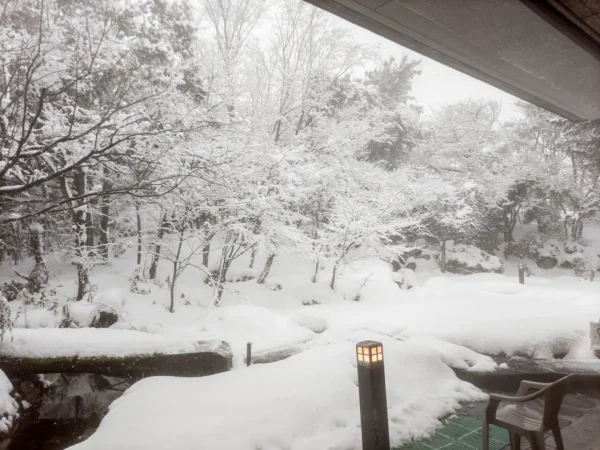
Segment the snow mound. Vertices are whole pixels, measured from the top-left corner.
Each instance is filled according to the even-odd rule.
[[[440,340],[430,336],[414,336],[407,341],[414,344],[426,347],[428,349],[436,351],[441,360],[447,365],[452,368],[462,369],[471,371],[486,372],[490,372],[495,371],[498,367],[495,361],[489,356],[480,354],[465,347]]]
[[[446,268],[448,272],[462,274],[481,273],[486,272],[503,273],[504,269],[502,261],[497,257],[486,252],[472,245],[454,244],[449,243],[446,250]]]
[[[574,277],[557,278],[551,282],[537,277],[528,278],[525,285],[520,285],[516,279],[497,274],[474,274],[469,276],[437,277],[429,279],[414,294],[421,308],[403,313],[404,305],[394,314],[391,310],[385,317],[399,317],[404,314],[406,322],[402,336],[426,335],[467,347],[477,352],[492,355],[524,356],[549,359],[566,354],[579,344],[582,338],[588,335],[590,321],[595,321],[600,315],[600,301],[597,284],[580,282]]]
[[[235,353],[244,351],[247,342],[252,342],[254,351],[265,351],[282,346],[306,341],[314,338],[315,333],[308,328],[295,323],[287,317],[275,311],[253,305],[238,305],[216,308],[208,313],[201,323],[201,330],[208,335],[210,339],[225,339],[231,346]]]
[[[292,317],[292,321],[299,326],[307,328],[317,334],[322,333],[327,330],[328,326],[327,318],[317,313],[313,307],[313,311],[301,311]]]
[[[395,274],[389,264],[381,260],[370,258],[366,258],[354,261],[342,271],[336,290],[342,293],[345,299],[363,302],[376,303],[393,301],[401,298],[403,292],[399,289],[398,285],[395,281]]]
[[[71,450],[132,450],[136,449],[171,450],[197,448],[224,450],[286,449],[291,450],[338,449],[359,450],[361,446],[355,348],[354,343],[340,343],[310,350],[276,363],[260,365],[203,378],[152,377],[138,382],[114,403],[98,429],[87,441],[74,446]],[[393,446],[431,434],[440,424],[439,419],[456,411],[460,402],[486,399],[486,395],[471,385],[458,379],[436,353],[421,345],[384,339],[390,435]]]

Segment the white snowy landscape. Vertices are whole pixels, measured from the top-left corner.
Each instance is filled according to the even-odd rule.
[[[356,38],[350,25],[299,0],[119,0],[109,2],[62,0],[8,2],[0,15],[0,438],[11,438],[27,420],[76,418],[93,413],[101,422],[87,439],[68,447],[77,450],[359,450],[361,437],[355,343],[368,339],[383,342],[391,447],[429,436],[467,403],[487,400],[487,393],[457,377],[455,370],[493,372],[508,357],[597,364],[589,335],[590,323],[600,319],[600,128],[589,123],[576,124],[514,99],[509,118],[502,115],[507,106],[496,100],[475,97],[426,109],[412,93],[423,64],[399,49],[395,58]],[[138,357],[198,353],[216,353],[233,360],[231,370],[199,377],[150,376],[115,391],[123,382],[104,375],[23,375],[28,363],[75,364],[82,360]],[[27,397],[38,384],[52,394],[41,406]],[[247,343],[257,364],[246,365]],[[99,378],[111,388],[98,394]],[[103,411],[89,399],[103,397]]]

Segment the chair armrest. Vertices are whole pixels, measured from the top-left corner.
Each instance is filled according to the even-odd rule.
[[[519,403],[527,402],[539,398],[543,396],[545,391],[547,390],[548,386],[547,386],[529,395],[519,396],[510,396],[495,394],[489,394],[490,399],[498,402]]]
[[[485,416],[488,423],[494,421],[498,407],[501,402],[514,403],[522,403],[538,399],[544,396],[548,390],[561,383],[565,383],[569,379],[575,375],[571,374],[560,379],[553,383],[544,383],[528,381],[522,381],[518,392],[516,396],[509,396],[497,394],[489,394],[488,404],[486,408]],[[532,389],[537,391],[528,395],[522,395]]]
[[[519,388],[516,394],[517,397],[526,395],[530,390],[539,390],[545,388],[553,383],[546,383],[538,382],[523,380],[520,384]]]

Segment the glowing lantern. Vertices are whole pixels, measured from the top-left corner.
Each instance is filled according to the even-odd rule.
[[[368,341],[364,341],[357,344],[357,361],[362,364],[370,364],[383,363],[383,348],[381,342]]]

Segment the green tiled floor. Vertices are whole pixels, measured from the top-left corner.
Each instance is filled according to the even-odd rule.
[[[482,434],[481,436],[482,425],[481,421],[471,417],[460,417],[449,420],[432,438],[425,440],[407,444],[397,450],[482,450]],[[509,444],[509,436],[507,431],[491,425],[489,445],[490,450],[500,450]]]

